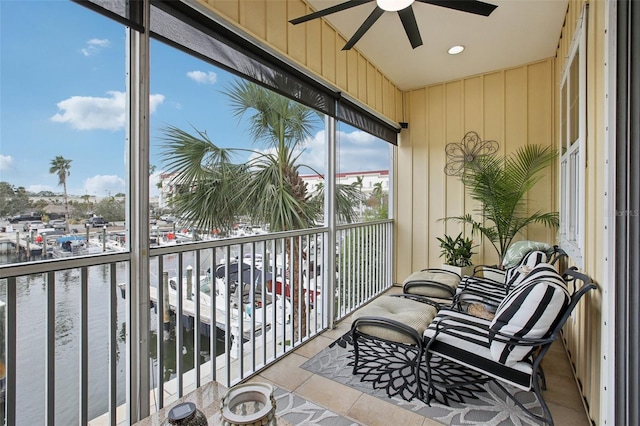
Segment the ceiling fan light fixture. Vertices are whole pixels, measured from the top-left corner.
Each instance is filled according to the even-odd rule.
[[[455,45],[457,46],[453,46],[447,50],[450,55],[456,55],[464,51],[465,47],[461,45]]]
[[[386,11],[398,11],[406,8],[410,6],[415,0],[376,0],[377,6]]]

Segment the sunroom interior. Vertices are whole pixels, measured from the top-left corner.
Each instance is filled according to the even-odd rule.
[[[477,207],[458,178],[445,174],[447,143],[460,142],[468,131],[476,131],[483,140],[494,140],[504,156],[532,143],[557,149],[558,161],[550,167],[527,198],[530,211],[559,211],[560,229],[531,225],[518,238],[558,245],[569,253],[569,263],[590,276],[599,288],[586,297],[566,325],[562,339],[587,419],[593,424],[638,424],[638,396],[638,315],[634,303],[640,302],[637,286],[639,245],[638,204],[640,159],[638,147],[638,32],[632,25],[640,10],[634,2],[568,0],[546,1],[493,1],[501,24],[416,1],[413,5],[425,45],[412,49],[399,19],[386,12],[351,49],[342,50],[375,5],[370,2],[297,25],[288,21],[342,2],[313,0],[219,0],[118,2],[93,0],[72,2],[127,29],[123,46],[128,114],[126,119],[127,229],[128,248],[125,252],[72,260],[32,262],[2,266],[0,276],[7,285],[7,366],[5,423],[20,424],[24,415],[16,394],[24,391],[18,366],[20,330],[10,324],[18,318],[17,289],[25,277],[38,273],[55,283],[64,271],[79,270],[82,282],[90,282],[92,265],[103,265],[113,289],[108,296],[116,300],[115,283],[124,277],[126,336],[124,373],[116,373],[116,362],[109,362],[106,424],[136,423],[174,400],[152,400],[155,376],[148,355],[156,350],[159,360],[164,352],[149,336],[149,280],[162,269],[164,256],[178,256],[178,277],[187,269],[187,253],[197,264],[207,251],[227,253],[234,242],[205,242],[183,247],[149,248],[150,127],[163,125],[154,121],[154,67],[173,65],[154,63],[154,50],[164,49],[213,65],[222,72],[262,85],[319,112],[323,137],[319,153],[326,194],[323,222],[315,229],[242,241],[253,246],[239,253],[254,253],[256,245],[280,244],[276,238],[322,241],[324,247],[338,246],[353,225],[340,222],[333,201],[339,172],[348,172],[348,158],[340,149],[346,129],[357,129],[375,137],[380,157],[389,170],[388,215],[364,227],[362,244],[377,244],[380,257],[357,258],[371,266],[371,284],[363,298],[342,309],[327,302],[319,321],[308,318],[310,335],[291,329],[297,341],[255,359],[234,375],[228,365],[216,379],[216,364],[195,367],[196,381],[188,386],[181,379],[186,367],[178,363],[178,398],[214,378],[227,386],[249,379],[268,366],[267,357],[276,363],[315,335],[331,329],[355,309],[400,282],[413,271],[442,264],[437,237],[472,231],[441,218],[475,213]],[[55,388],[55,309],[48,300],[44,388]],[[78,419],[82,425],[91,421],[86,347],[80,341]],[[498,39],[540,38],[543,47],[497,46],[477,33],[491,29]],[[478,242],[473,264],[496,264],[499,259],[490,243],[474,235]],[[43,396],[42,417],[55,422],[58,390]],[[515,24],[516,15],[546,24],[530,35]],[[456,58],[438,50],[453,44],[464,44],[467,50]],[[322,253],[329,269],[342,261]],[[80,309],[80,323],[86,325],[91,312]],[[110,308],[110,323],[115,324],[119,308]],[[80,336],[86,340],[89,330],[83,325]],[[335,290],[334,278],[327,278],[329,289]],[[116,341],[115,327],[106,338]]]

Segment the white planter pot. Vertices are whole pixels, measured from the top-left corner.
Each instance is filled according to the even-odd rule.
[[[441,269],[442,269],[454,272],[463,277],[467,275],[472,275],[473,273],[473,265],[469,266],[461,267],[445,264],[441,264]]]

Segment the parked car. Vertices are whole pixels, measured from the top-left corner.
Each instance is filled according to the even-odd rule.
[[[105,220],[102,216],[93,216],[85,223],[91,227],[96,227],[109,226],[109,222]]]
[[[42,216],[36,212],[32,212],[28,214],[22,214],[9,218],[9,222],[14,224],[16,223],[28,221],[38,221],[42,219]]]
[[[67,222],[64,220],[53,220],[49,222],[49,227],[54,229],[55,230],[66,230],[67,228]]]
[[[47,227],[42,221],[36,220],[37,221],[32,221],[26,222],[23,224],[23,228],[24,232],[34,230],[43,229]]]

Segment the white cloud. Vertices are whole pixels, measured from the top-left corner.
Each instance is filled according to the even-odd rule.
[[[105,48],[110,47],[110,41],[107,39],[98,39],[94,38],[87,41],[86,43],[86,47],[82,48],[81,51],[84,56],[89,56],[97,54],[101,49]]]
[[[388,162],[389,156],[387,142],[382,142],[373,136],[360,130],[350,132],[339,131],[337,137],[339,145],[338,150],[338,172],[351,172],[381,170],[387,170],[389,166]],[[305,141],[305,150],[300,158],[300,162],[314,169],[321,174],[326,172],[325,162],[326,152],[325,131],[321,130],[314,137]],[[313,171],[304,168],[300,170],[302,174],[313,174]]]
[[[388,170],[389,166],[388,161],[389,157],[387,144],[367,133],[359,130],[351,132],[339,131],[337,137],[339,142],[338,155],[338,172],[351,172],[382,170]],[[321,130],[312,137],[307,139],[300,147],[305,150],[299,158],[299,163],[306,165],[299,170],[302,175],[318,173],[322,174],[326,172],[326,151],[325,131]],[[269,148],[262,150],[255,150],[261,153],[273,153],[275,149]],[[254,153],[249,157],[253,160],[258,154]]]
[[[103,196],[114,195],[118,193],[124,193],[126,189],[126,184],[125,180],[115,175],[98,175],[86,179],[84,183],[84,193],[101,197]]]
[[[14,161],[13,157],[0,154],[0,171],[5,171],[9,170],[13,168]]]
[[[93,130],[98,129],[115,131],[124,128],[126,114],[126,93],[117,91],[109,91],[106,97],[74,96],[57,103],[57,108],[63,112],[55,114],[51,118],[52,121],[62,123],[69,123],[74,129],[81,130]],[[150,95],[150,113],[155,112],[157,106],[163,103],[165,96],[160,94]]]
[[[150,175],[149,182],[149,189],[150,197],[158,197],[160,194],[160,190],[157,186],[157,184],[161,181],[160,176],[165,172],[163,171],[156,171],[156,172]]]
[[[210,72],[196,71],[187,72],[187,76],[198,83],[207,84],[215,84],[217,80],[217,76],[215,72],[209,71]]]

